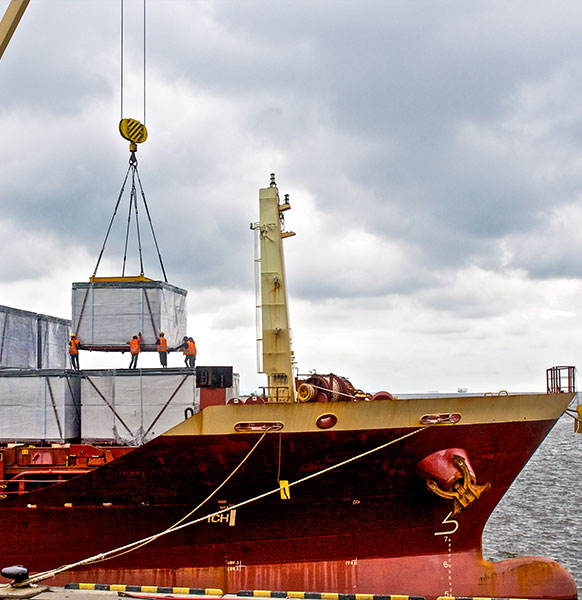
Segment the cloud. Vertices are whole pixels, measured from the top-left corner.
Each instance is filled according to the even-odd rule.
[[[294,2],[189,2],[166,0],[148,2],[146,141],[138,150],[139,172],[170,283],[189,289],[191,331],[208,361],[231,362],[242,371],[243,389],[255,388],[261,380],[255,374],[253,239],[248,223],[258,220],[258,188],[268,185],[270,172],[276,172],[281,193],[290,193],[292,208],[285,223],[299,235],[286,241],[291,317],[300,369],[329,370],[352,377],[359,388],[406,390],[504,385],[543,389],[544,368],[555,362],[575,361],[580,250],[582,114],[580,30],[582,8],[570,0],[556,7],[522,1],[461,4],[370,0],[362,5],[342,1]],[[128,166],[129,149],[116,130],[121,115],[119,9],[117,2],[54,0],[30,5],[0,65],[0,179],[0,229],[6,237],[1,291],[5,304],[68,316],[71,281],[86,280],[92,272]],[[141,3],[127,2],[124,72],[124,116],[143,117]],[[121,270],[129,201],[123,197],[99,274],[116,274]],[[139,209],[146,275],[161,276],[145,210]],[[127,254],[131,271],[139,268],[134,236]]]

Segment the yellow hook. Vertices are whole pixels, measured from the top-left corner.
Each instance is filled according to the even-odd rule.
[[[125,118],[120,121],[119,126],[119,131],[122,137],[130,142],[130,151],[134,153],[137,149],[137,144],[145,142],[147,138],[148,133],[145,125],[134,119]]]

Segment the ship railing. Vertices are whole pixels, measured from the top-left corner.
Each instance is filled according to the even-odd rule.
[[[13,478],[0,480],[0,498],[5,498],[11,495],[19,495],[28,493],[34,489],[62,483],[76,476],[85,474],[93,469],[34,469],[19,472]]]
[[[260,388],[262,391],[262,396],[263,400],[267,403],[286,403],[293,402],[289,395],[289,386],[261,386]]]
[[[554,366],[546,370],[547,388],[547,393],[557,393],[576,392],[576,385],[575,374],[576,368],[573,366]]]

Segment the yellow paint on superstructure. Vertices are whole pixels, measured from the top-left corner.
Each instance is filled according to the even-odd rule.
[[[323,432],[316,425],[317,419],[332,409],[338,420],[336,425],[327,431],[365,430],[420,427],[420,417],[429,414],[459,413],[461,417],[460,423],[437,425],[450,427],[480,424],[548,420],[557,419],[567,407],[574,396],[574,392],[561,394],[534,394],[489,396],[454,396],[446,398],[423,398],[377,401],[318,403],[210,406],[168,431],[165,435],[217,435],[232,434],[245,435],[247,432],[235,432],[235,424],[282,422],[284,433],[313,432]]]

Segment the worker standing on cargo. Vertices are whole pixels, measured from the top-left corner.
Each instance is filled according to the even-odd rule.
[[[141,350],[142,336],[141,331],[138,335],[134,335],[132,339],[128,342],[130,346],[131,359],[129,369],[137,369],[137,362],[139,354]]]
[[[167,368],[167,353],[168,351],[167,340],[163,331],[159,333],[159,336],[156,341],[157,349],[162,367],[163,368]]]
[[[175,349],[178,350],[182,349],[185,359],[185,364],[187,368],[195,366],[196,351],[196,347],[193,339],[184,335],[182,344]]]
[[[189,358],[190,358],[189,362],[189,366],[193,368],[195,367],[195,363],[197,352],[196,346],[194,341],[192,337],[190,337],[188,342],[189,352],[190,350]]]
[[[79,347],[80,343],[77,338],[75,333],[72,333],[70,337],[69,347],[69,351],[72,367],[75,370],[79,370]]]
[[[185,364],[187,368],[189,365],[188,343],[188,337],[184,335],[183,339],[183,343],[176,348],[176,350],[182,350],[185,358]]]

